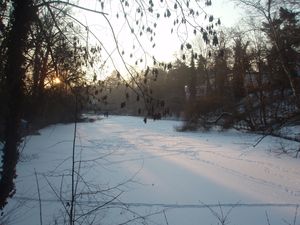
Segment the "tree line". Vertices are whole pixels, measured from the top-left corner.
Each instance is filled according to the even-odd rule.
[[[197,39],[191,44],[182,45],[176,62],[157,64],[144,71],[133,71],[136,75],[135,79],[139,85],[145,88],[151,95],[147,100],[148,104],[157,99],[161,101],[149,105],[139,102],[139,98],[135,93],[136,86],[130,85],[133,81],[129,79],[124,83],[118,76],[117,71],[101,83],[100,93],[96,87],[90,92],[104,97],[106,101],[102,102],[94,96],[90,98],[89,107],[102,111],[109,111],[117,114],[121,113],[146,116],[152,117],[158,114],[162,116],[180,117],[186,121],[182,129],[196,129],[200,127],[207,128],[214,124],[218,123],[226,128],[233,127],[246,129],[254,131],[267,131],[288,121],[299,121],[300,71],[299,58],[300,34],[298,2],[286,2],[268,1],[264,3],[240,0],[239,4],[252,12],[249,18],[244,18],[247,24],[243,27],[225,28],[218,31],[218,42],[214,45],[202,39]]]

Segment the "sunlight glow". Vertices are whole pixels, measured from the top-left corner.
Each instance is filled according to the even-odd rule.
[[[61,81],[57,76],[55,79],[54,77],[53,83],[56,84],[60,84],[61,82]]]

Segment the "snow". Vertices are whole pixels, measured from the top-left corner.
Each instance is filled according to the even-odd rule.
[[[80,181],[78,185],[78,193],[102,190],[98,195],[83,195],[78,198],[77,212],[81,213],[89,207],[100,205],[108,201],[112,201],[95,212],[97,224],[120,224],[131,221],[127,224],[167,224],[172,225],[221,224],[217,217],[228,213],[228,224],[279,224],[293,223],[297,205],[300,204],[300,160],[285,154],[277,154],[282,146],[297,147],[295,143],[290,141],[283,141],[273,137],[266,137],[254,149],[253,145],[262,137],[257,135],[231,130],[223,132],[216,131],[196,132],[176,132],[174,127],[179,126],[180,122],[163,120],[144,123],[141,117],[111,116],[92,123],[79,123],[76,142],[76,168],[80,165]],[[70,197],[70,173],[74,124],[54,125],[41,130],[41,136],[28,136],[17,171],[17,192],[14,198],[10,200],[6,211],[13,209],[7,216],[11,224],[39,224],[39,206],[35,173],[37,172],[42,203],[43,224],[62,224],[65,215],[63,206]]]

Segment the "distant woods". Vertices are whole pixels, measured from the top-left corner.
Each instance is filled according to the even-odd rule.
[[[225,128],[233,127],[241,129],[271,133],[286,123],[299,123],[300,91],[300,43],[299,2],[293,1],[261,1],[257,2],[240,0],[236,2],[250,12],[249,18],[245,17],[248,26],[225,30],[220,33],[218,46],[212,47],[206,46],[200,50],[198,57],[194,57],[195,63],[190,63],[190,67],[194,67],[196,81],[189,86],[190,93],[196,88],[196,98],[188,100],[184,110],[186,122],[182,129],[208,128],[213,125],[218,124]]]
[[[269,1],[256,3],[241,0],[236,3],[253,13],[244,19],[245,27],[223,29],[217,32],[218,42],[214,45],[202,39],[194,40],[193,47],[189,44],[183,45],[177,61],[169,64],[159,63],[143,71],[133,71],[134,79],[127,79],[124,84],[116,71],[99,84],[89,88],[89,100],[87,106],[89,110],[107,111],[113,114],[120,114],[138,115],[156,118],[157,115],[184,119],[184,126],[179,130],[194,130],[200,128],[207,129],[212,126],[218,124],[225,128],[245,129],[255,131],[272,132],[287,122],[297,123],[300,119],[299,113],[300,101],[300,44],[299,3],[286,1]],[[136,92],[139,87],[143,87],[149,95],[146,99],[146,104],[139,101],[140,97]],[[149,104],[156,100],[160,100],[154,104]]]

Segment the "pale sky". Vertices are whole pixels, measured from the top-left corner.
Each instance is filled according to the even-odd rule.
[[[152,59],[145,57],[144,49],[150,55],[154,55],[158,60],[168,62],[176,60],[176,52],[179,52],[182,40],[179,40],[178,35],[171,34],[170,30],[173,22],[161,17],[157,23],[156,32],[154,39],[156,47],[152,49],[153,42],[149,42],[149,36],[145,35],[139,38],[142,47],[133,37],[131,33],[128,29],[127,24],[122,22],[124,20],[120,14],[118,20],[116,16],[118,9],[112,4],[116,3],[120,4],[119,1],[105,5],[104,12],[108,13],[107,18],[112,25],[117,39],[118,39],[119,50],[124,53],[123,58],[126,62],[138,69],[144,69],[148,65],[152,63]],[[107,52],[103,51],[103,60],[107,58],[107,53],[111,54],[115,65],[119,71],[126,71],[121,58],[117,51],[113,35],[111,29],[103,16],[95,13],[89,13],[85,11],[78,11],[76,18],[86,24],[101,41]],[[228,27],[232,26],[238,22],[240,15],[238,11],[230,0],[212,0],[212,6],[204,8],[208,15],[214,15],[215,18],[220,18],[222,25]],[[91,0],[78,0],[79,4],[87,8],[99,10],[101,7],[99,1]],[[108,74],[114,69],[111,62],[104,68],[97,70],[98,78],[101,79]],[[188,36],[182,35],[187,41],[192,42],[195,37],[191,31]],[[89,39],[91,43],[96,41],[90,34]],[[138,62],[138,66],[134,65],[137,60]],[[129,56],[133,53],[133,57]]]
[[[234,5],[230,0],[213,0],[212,4],[213,5],[206,8],[205,9],[208,14],[214,15],[214,17],[222,19],[221,20],[221,25],[226,27],[230,27],[233,26],[239,22],[240,14],[236,7]],[[178,51],[181,43],[180,42],[176,37],[172,36],[169,32],[165,32],[165,34],[161,36],[160,40],[162,40],[158,44],[158,48],[156,49],[162,60],[166,60],[166,61],[175,59],[173,55],[177,51]],[[190,35],[193,40],[194,36]],[[173,42],[169,43],[170,40],[173,40]]]

